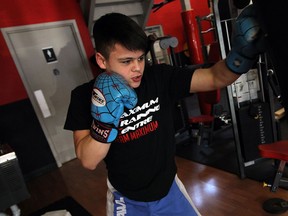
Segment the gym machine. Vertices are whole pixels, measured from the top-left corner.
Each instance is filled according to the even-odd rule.
[[[20,216],[21,212],[17,204],[18,203],[30,197],[30,195],[27,190],[23,176],[15,153],[8,144],[0,144],[0,192],[1,190],[0,197],[0,211],[4,211],[9,207],[13,216]],[[6,214],[0,212],[0,215],[6,216]]]

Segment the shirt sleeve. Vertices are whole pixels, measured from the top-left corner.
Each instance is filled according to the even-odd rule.
[[[193,73],[194,73],[194,69],[188,68],[176,67],[169,65],[164,64],[156,66],[158,72],[160,72],[159,77],[160,75],[161,84],[165,84],[165,82],[167,86],[162,86],[166,89],[168,89],[170,97],[174,99],[176,101],[182,98],[186,97],[190,95],[190,85]]]
[[[65,123],[64,125],[64,129],[73,131],[76,130],[81,130],[90,129],[92,121],[92,118],[90,110],[91,102],[91,97],[93,85],[94,82],[90,81],[91,82],[82,85],[72,90],[71,94],[70,103],[69,105]]]

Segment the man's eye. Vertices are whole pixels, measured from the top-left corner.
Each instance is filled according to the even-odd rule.
[[[138,58],[138,61],[143,61],[145,57],[144,56],[140,56],[142,57]]]
[[[123,61],[120,63],[124,64],[128,64],[132,61],[128,60],[125,60],[127,61]]]

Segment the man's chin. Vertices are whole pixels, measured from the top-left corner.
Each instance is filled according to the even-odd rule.
[[[132,82],[134,83],[130,83],[130,87],[133,88],[138,88],[140,86],[141,82]]]

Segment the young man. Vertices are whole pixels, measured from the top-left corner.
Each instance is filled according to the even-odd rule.
[[[92,170],[96,168],[100,161],[104,160],[108,169],[107,215],[126,215],[131,216],[158,215],[185,216],[200,215],[176,174],[177,170],[174,158],[175,149],[173,119],[173,111],[175,102],[193,92],[214,90],[231,84],[243,73],[247,72],[255,62],[260,51],[256,48],[262,36],[259,28],[251,25],[255,25],[251,6],[237,20],[241,22],[235,26],[239,36],[234,43],[234,47],[226,59],[218,62],[209,68],[195,70],[179,68],[164,64],[145,67],[145,57],[148,45],[146,34],[135,22],[125,15],[113,13],[102,16],[94,25],[93,34],[96,47],[96,62],[103,71],[97,78],[72,90],[70,105],[64,129],[73,130],[75,147],[77,156],[85,168]],[[242,35],[242,31],[248,30],[249,34]]]

